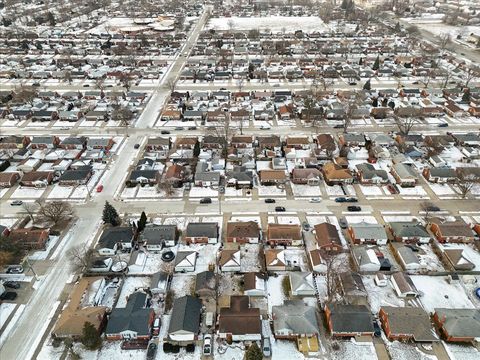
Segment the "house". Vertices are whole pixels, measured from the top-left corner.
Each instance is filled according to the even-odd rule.
[[[358,304],[367,305],[367,293],[361,277],[358,273],[354,272],[341,272],[338,276],[340,287],[340,291],[345,301],[350,304]]]
[[[309,257],[310,264],[313,271],[317,273],[325,273],[327,270],[327,265],[325,261],[324,256],[325,255],[322,251],[318,249],[313,249],[315,250],[312,250],[308,253]]]
[[[293,246],[299,246],[303,245],[303,237],[300,225],[292,224],[268,224],[267,237],[267,242],[272,246],[280,245]]]
[[[413,187],[417,184],[418,180],[418,176],[411,166],[403,163],[392,164],[394,165],[391,168],[391,173],[395,179],[397,183],[403,187]]]
[[[331,158],[335,151],[337,150],[337,146],[334,137],[330,134],[325,133],[317,135],[316,139],[317,147],[321,156],[325,158]]]
[[[109,317],[108,323],[105,332],[107,340],[149,340],[151,335],[151,326],[153,323],[155,315],[153,308],[147,307],[147,294],[140,292],[135,292],[129,296],[125,307],[121,308],[117,307],[113,309]]]
[[[209,168],[210,164],[204,161],[201,161],[197,163],[194,179],[195,186],[206,187],[218,186],[220,181],[220,173],[216,171],[211,171]]]
[[[266,277],[263,273],[253,272],[248,272],[243,275],[243,280],[244,284],[243,288],[244,295],[251,296],[258,296],[262,297],[266,296],[267,292],[266,281]]]
[[[272,307],[273,329],[273,333],[276,339],[296,339],[300,337],[312,337],[317,336],[320,332],[318,316],[315,307],[307,305],[300,300],[286,300],[283,305],[274,306]]]
[[[418,243],[425,244],[430,242],[431,237],[424,226],[420,223],[416,221],[401,221],[397,222],[389,222],[388,227],[393,236],[394,240],[398,242],[411,243]]]
[[[328,253],[336,253],[342,251],[343,249],[342,243],[337,229],[335,225],[328,223],[324,222],[314,226],[315,237],[317,244],[318,249],[322,250]]]
[[[202,303],[200,299],[187,295],[182,297],[175,299],[170,320],[168,331],[168,339],[173,341],[184,342],[194,342],[197,338],[200,328],[200,322],[202,307]]]
[[[34,136],[31,141],[30,146],[32,149],[52,149],[58,147],[60,143],[60,139],[56,136]]]
[[[43,188],[50,184],[53,180],[54,172],[52,171],[32,171],[24,174],[20,181],[20,185],[28,187]]]
[[[195,280],[195,295],[199,297],[210,298],[215,298],[217,294],[217,281],[216,274],[211,271],[204,271],[197,274]]]
[[[182,251],[178,251],[175,260],[175,264],[174,268],[175,272],[191,272],[195,271],[195,269],[198,253],[194,251],[188,251],[184,250]]]
[[[91,273],[106,273],[110,271],[112,267],[113,263],[113,259],[109,257],[95,257],[91,260],[91,264],[87,271]]]
[[[480,331],[480,309],[458,309],[436,308],[434,310],[433,321],[443,339],[448,342],[454,342],[469,343],[478,342]]]
[[[151,186],[157,184],[159,180],[160,174],[158,170],[133,170],[127,180],[126,185],[130,187],[133,187],[139,184],[144,185],[149,185]]]
[[[192,222],[187,225],[187,227],[183,236],[185,241],[187,244],[196,243],[202,243],[217,244],[219,237],[219,228],[218,223],[214,222],[200,223],[196,223]]]
[[[315,296],[316,292],[312,273],[308,272],[289,272],[288,276],[290,284],[291,294],[293,296]]]
[[[468,243],[472,243],[474,240],[474,233],[472,229],[462,220],[457,220],[453,222],[447,222],[433,221],[430,225],[430,229],[438,241],[442,243],[449,242]]]
[[[153,294],[158,295],[162,298],[166,296],[168,290],[172,279],[171,275],[165,272],[161,271],[160,271],[153,274],[150,279],[150,290]]]
[[[447,262],[454,270],[459,271],[467,271],[475,269],[475,264],[465,256],[466,254],[462,248],[454,249],[443,249],[444,258]]]
[[[109,152],[115,143],[113,139],[114,138],[89,138],[87,142],[87,149],[89,150],[93,150],[97,149],[98,150],[103,150],[107,152]]]
[[[341,134],[339,137],[339,142],[342,146],[353,147],[361,146],[365,146],[365,137],[363,134],[345,133],[346,134]]]
[[[425,266],[420,263],[420,259],[412,249],[410,246],[406,246],[402,243],[391,243],[394,253],[395,257],[402,268],[407,271],[417,271],[423,269]]]
[[[402,272],[397,272],[392,275],[390,280],[393,287],[398,297],[404,298],[408,298],[417,297],[420,295],[415,287],[409,275]]]
[[[7,188],[11,187],[17,182],[20,177],[19,173],[17,172],[0,172],[0,188]]]
[[[144,244],[145,248],[149,251],[153,252],[157,252],[162,250],[164,246],[176,246],[178,239],[178,233],[176,225],[162,225],[148,224],[144,229],[140,235],[140,239]]]
[[[354,179],[352,174],[349,169],[343,168],[343,167],[332,162],[328,162],[322,167],[322,171],[325,181],[328,185],[347,184],[353,183]]]
[[[356,244],[369,244],[386,245],[388,237],[383,226],[379,224],[372,224],[364,222],[359,223],[350,225],[348,232],[352,240]]]
[[[219,259],[218,261],[219,269],[224,272],[240,272],[240,264],[241,258],[239,249],[235,250],[224,249],[220,253]]]
[[[134,235],[132,227],[118,226],[120,227],[113,227],[105,229],[98,241],[96,248],[99,254],[105,256],[111,256],[116,254],[117,250],[128,251],[132,248],[132,244],[134,237]]]
[[[281,249],[265,249],[264,251],[266,266],[266,270],[269,271],[275,272],[276,271],[285,271],[286,269],[285,250]]]
[[[169,182],[171,183],[173,187],[177,188],[181,187],[186,179],[186,169],[183,165],[173,164],[169,166],[165,172],[164,176],[164,180]]]
[[[366,163],[356,165],[356,169],[358,174],[359,181],[363,184],[373,184],[377,185],[381,184],[385,184],[389,182],[388,173],[384,170],[379,170],[375,168],[372,164]]]
[[[20,149],[28,147],[31,141],[29,137],[23,136],[24,137],[12,135],[0,138],[0,148],[3,149]]]
[[[288,179],[286,172],[283,170],[261,170],[259,171],[259,175],[260,183],[263,185],[270,185],[281,184],[285,183]]]
[[[221,339],[227,339],[227,341],[259,341],[262,337],[262,327],[260,309],[256,308],[250,307],[249,297],[244,295],[238,296],[230,296],[230,307],[224,307],[220,308],[218,328],[218,334]]]
[[[373,336],[374,332],[373,323],[373,319],[370,311],[365,305],[361,305],[327,304],[324,309],[328,329],[331,335],[337,337]]]
[[[77,137],[71,136],[62,140],[59,145],[60,148],[68,150],[84,150],[86,147],[87,142],[87,138],[83,136]]]
[[[403,307],[381,306],[379,313],[379,317],[383,328],[387,337],[390,341],[407,341],[412,340],[416,342],[429,342],[438,341],[438,339],[435,335],[431,323],[429,314],[423,309],[419,307]]]
[[[71,338],[79,341],[83,334],[83,328],[86,322],[92,324],[99,335],[101,334],[105,326],[107,318],[107,307],[90,305],[84,306],[83,299],[88,290],[93,283],[105,281],[100,277],[83,277],[75,286],[72,292],[68,303],[61,313],[52,331],[52,335],[58,338]]]
[[[93,170],[91,166],[83,166],[76,169],[68,169],[60,176],[59,181],[59,185],[64,186],[73,186],[86,185],[90,179],[93,174]]]
[[[23,228],[11,230],[7,240],[12,244],[16,244],[25,250],[45,250],[47,246],[49,239],[50,229]]]
[[[226,242],[241,243],[241,244],[248,243],[258,243],[260,239],[260,229],[258,223],[254,221],[248,221],[244,222],[228,222],[226,232]]]
[[[318,169],[314,168],[308,168],[304,169],[297,168],[293,169],[291,174],[292,182],[296,184],[306,184],[312,186],[319,186],[321,178],[321,173]]]
[[[353,246],[351,249],[354,262],[358,271],[372,272],[379,271],[381,267],[380,261],[377,256],[374,249],[369,249],[364,246]]]

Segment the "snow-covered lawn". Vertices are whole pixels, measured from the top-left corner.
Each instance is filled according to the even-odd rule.
[[[133,293],[138,289],[141,289],[150,287],[150,277],[129,277],[127,276],[123,284],[118,300],[116,307],[125,307],[127,300],[128,296]]]
[[[451,360],[478,360],[480,357],[480,351],[473,346],[465,344],[466,345],[460,345],[449,343],[443,342],[446,350]]]
[[[428,182],[426,182],[433,192],[438,196],[449,196],[456,195],[456,192],[447,184],[443,184],[431,183],[427,181]]]
[[[69,198],[70,195],[74,189],[74,187],[72,186],[61,186],[57,184],[58,185],[54,185],[52,191],[49,193],[48,198],[51,199],[65,199]]]
[[[401,307],[405,306],[405,305],[402,299],[398,298],[391,285],[389,281],[386,287],[378,287],[374,282],[374,276],[361,276],[365,287],[368,294],[368,300],[372,313],[377,314],[381,306],[388,306]]]
[[[143,187],[139,187],[138,190],[136,197],[139,198],[160,198],[162,197],[160,193],[157,191],[157,187],[153,186],[145,186]]]
[[[121,197],[124,198],[135,198],[136,194],[138,190],[138,188],[136,187],[125,187],[122,192]]]
[[[212,197],[218,197],[218,190],[210,189],[212,188],[202,187],[192,187],[189,194],[190,198]]]
[[[318,185],[314,186],[306,185],[293,184],[292,182],[291,186],[293,193],[294,196],[299,197],[320,197],[321,195],[321,191],[319,186]]]
[[[420,351],[415,344],[409,344],[396,341],[390,343],[387,339],[385,342],[389,352],[392,359],[399,360],[435,360],[438,358],[434,355],[430,355]]]
[[[0,329],[3,328],[4,325],[9,317],[13,312],[16,306],[16,304],[14,303],[4,303],[0,304]]]
[[[303,30],[305,32],[309,32],[318,31],[323,32],[328,29],[321,19],[315,16],[292,17],[282,16],[269,16],[265,17],[239,17],[217,18],[211,18],[206,26],[206,29],[225,30],[229,30],[231,28],[235,30],[265,29],[269,29],[273,32],[278,32],[285,28],[289,31]]]
[[[258,223],[261,227],[261,218],[258,216],[232,216],[230,220],[230,222],[243,222],[254,221]]]
[[[282,360],[286,359],[291,360],[304,360],[305,358],[303,354],[298,351],[296,345],[294,341],[278,340],[273,339],[271,343],[272,353],[272,360]],[[243,355],[242,357],[235,357],[235,360],[239,360],[243,359]],[[223,358],[226,360],[233,360],[230,358]],[[217,355],[215,355],[215,359],[219,359]]]
[[[350,341],[337,341],[341,349],[331,352],[331,360],[373,360],[378,359],[376,353],[374,346],[372,342],[355,342],[354,338]]]
[[[325,184],[325,188],[328,195],[328,196],[332,197],[336,197],[343,196],[345,195],[341,187],[342,186],[336,185],[330,186]]]
[[[282,280],[287,275],[279,275],[277,276],[270,276],[267,281],[267,288],[268,306],[269,312],[271,314],[272,306],[283,305],[283,301],[285,300],[285,297],[282,286]]]
[[[259,253],[261,249],[263,252],[263,247],[258,244],[246,244],[241,247],[241,272],[255,272],[261,270],[261,266],[259,260]]]
[[[199,217],[169,217],[164,219],[164,225],[176,225],[178,229],[178,230],[183,231],[185,230],[188,223],[193,222],[197,222],[199,221]]]
[[[429,271],[445,271],[445,270],[441,262],[437,256],[433,251],[430,245],[429,244],[425,244],[423,245],[419,245],[422,251],[417,253],[418,256],[421,264]]]
[[[416,287],[422,294],[420,300],[428,312],[433,312],[435,308],[473,308],[473,305],[467,296],[464,290],[460,284],[448,284],[446,277],[412,275],[411,278]]]
[[[139,251],[134,264],[129,265],[129,274],[152,274],[160,271],[160,268],[163,261],[160,254],[157,254]]]
[[[49,239],[46,249],[41,251],[36,251],[29,256],[30,261],[31,260],[45,260],[48,256],[51,250],[53,249],[57,242],[59,238],[59,236],[50,236]]]
[[[26,199],[24,198],[38,199],[43,195],[46,190],[46,188],[39,188],[23,187],[19,186],[14,192],[11,197],[13,199]]]
[[[279,188],[275,186],[259,186],[258,189],[258,195],[261,196],[286,196],[286,191],[283,189]]]
[[[426,192],[421,185],[418,185],[414,187],[405,187],[398,186],[399,191],[401,196],[407,197],[411,197],[428,198],[428,196]]]
[[[19,222],[19,218],[12,217],[14,218],[0,218],[0,225],[4,226],[8,228],[12,228],[16,223],[18,220]]]
[[[190,293],[193,285],[194,287],[195,281],[195,276],[191,275],[179,274],[175,273],[173,277],[172,282],[170,288],[175,291],[175,298],[177,298],[181,297],[185,295],[194,295]]]
[[[192,244],[188,246],[184,245],[180,245],[178,248],[178,251],[182,250],[187,251],[197,251],[198,255],[194,272],[197,274],[204,271],[207,271],[210,264],[216,264],[217,254],[221,244],[220,242],[216,244]]]
[[[363,185],[359,185],[359,187],[362,192],[365,196],[383,196],[384,194],[381,187],[375,186],[376,185],[367,186]]]
[[[349,225],[350,224],[356,224],[364,222],[366,223],[373,224],[378,224],[378,223],[377,219],[373,216],[369,215],[354,215],[350,216],[345,216],[345,218]]]
[[[299,218],[295,216],[277,216],[277,223],[280,224],[293,224],[300,225],[301,223]]]
[[[468,260],[474,264],[475,266],[474,271],[479,271],[480,269],[480,253],[471,246],[467,244],[459,244],[449,243],[447,244],[440,244],[440,248],[447,249],[462,249],[463,251],[462,255]]]

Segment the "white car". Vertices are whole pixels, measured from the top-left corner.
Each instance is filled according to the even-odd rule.
[[[309,202],[312,203],[319,203],[321,202],[321,198],[316,197],[314,198],[309,199]]]
[[[212,335],[208,334],[206,334],[204,335],[203,354],[206,355],[211,355],[212,353]]]
[[[269,125],[261,125],[260,128],[262,130],[267,130],[271,129],[271,126]]]

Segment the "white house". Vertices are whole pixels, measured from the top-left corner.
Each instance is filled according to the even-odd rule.
[[[359,271],[379,271],[381,266],[377,256],[373,249],[368,249],[363,246],[352,246],[352,252],[355,263]]]
[[[404,298],[411,297],[418,297],[419,294],[414,285],[411,279],[408,275],[401,272],[397,272],[391,276],[390,280],[393,287],[398,297]]]

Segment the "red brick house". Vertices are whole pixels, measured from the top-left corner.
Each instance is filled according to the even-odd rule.
[[[243,243],[258,243],[260,236],[260,231],[258,223],[254,221],[249,221],[247,222],[230,222],[227,224],[226,237],[226,242]]]
[[[28,229],[25,228],[21,229],[16,229],[11,231],[8,238],[11,242],[18,243],[23,249],[27,250],[45,250],[49,239],[49,229],[36,229],[30,228]]]
[[[412,340],[418,342],[427,342],[438,341],[438,338],[435,337],[432,332],[432,327],[429,314],[423,309],[419,307],[403,307],[381,306],[379,313],[379,317],[386,335],[389,340],[407,341]]]
[[[267,240],[270,245],[276,245],[299,246],[303,245],[303,237],[300,225],[290,224],[268,224],[267,236]]]
[[[319,249],[329,253],[336,253],[342,251],[342,244],[336,226],[328,223],[321,223],[314,226],[315,233],[315,237],[317,242],[317,246]]]
[[[433,317],[433,321],[441,336],[445,341],[452,342],[472,343],[479,338],[480,330],[480,309],[456,309],[436,308]]]
[[[472,243],[474,240],[474,232],[467,224],[460,220],[454,222],[436,223],[430,223],[430,229],[437,239],[439,241],[443,243],[447,242],[468,243]]]
[[[12,186],[17,182],[20,177],[20,176],[17,172],[13,172],[9,173],[1,172],[0,175],[0,187],[5,188],[11,187]]]

